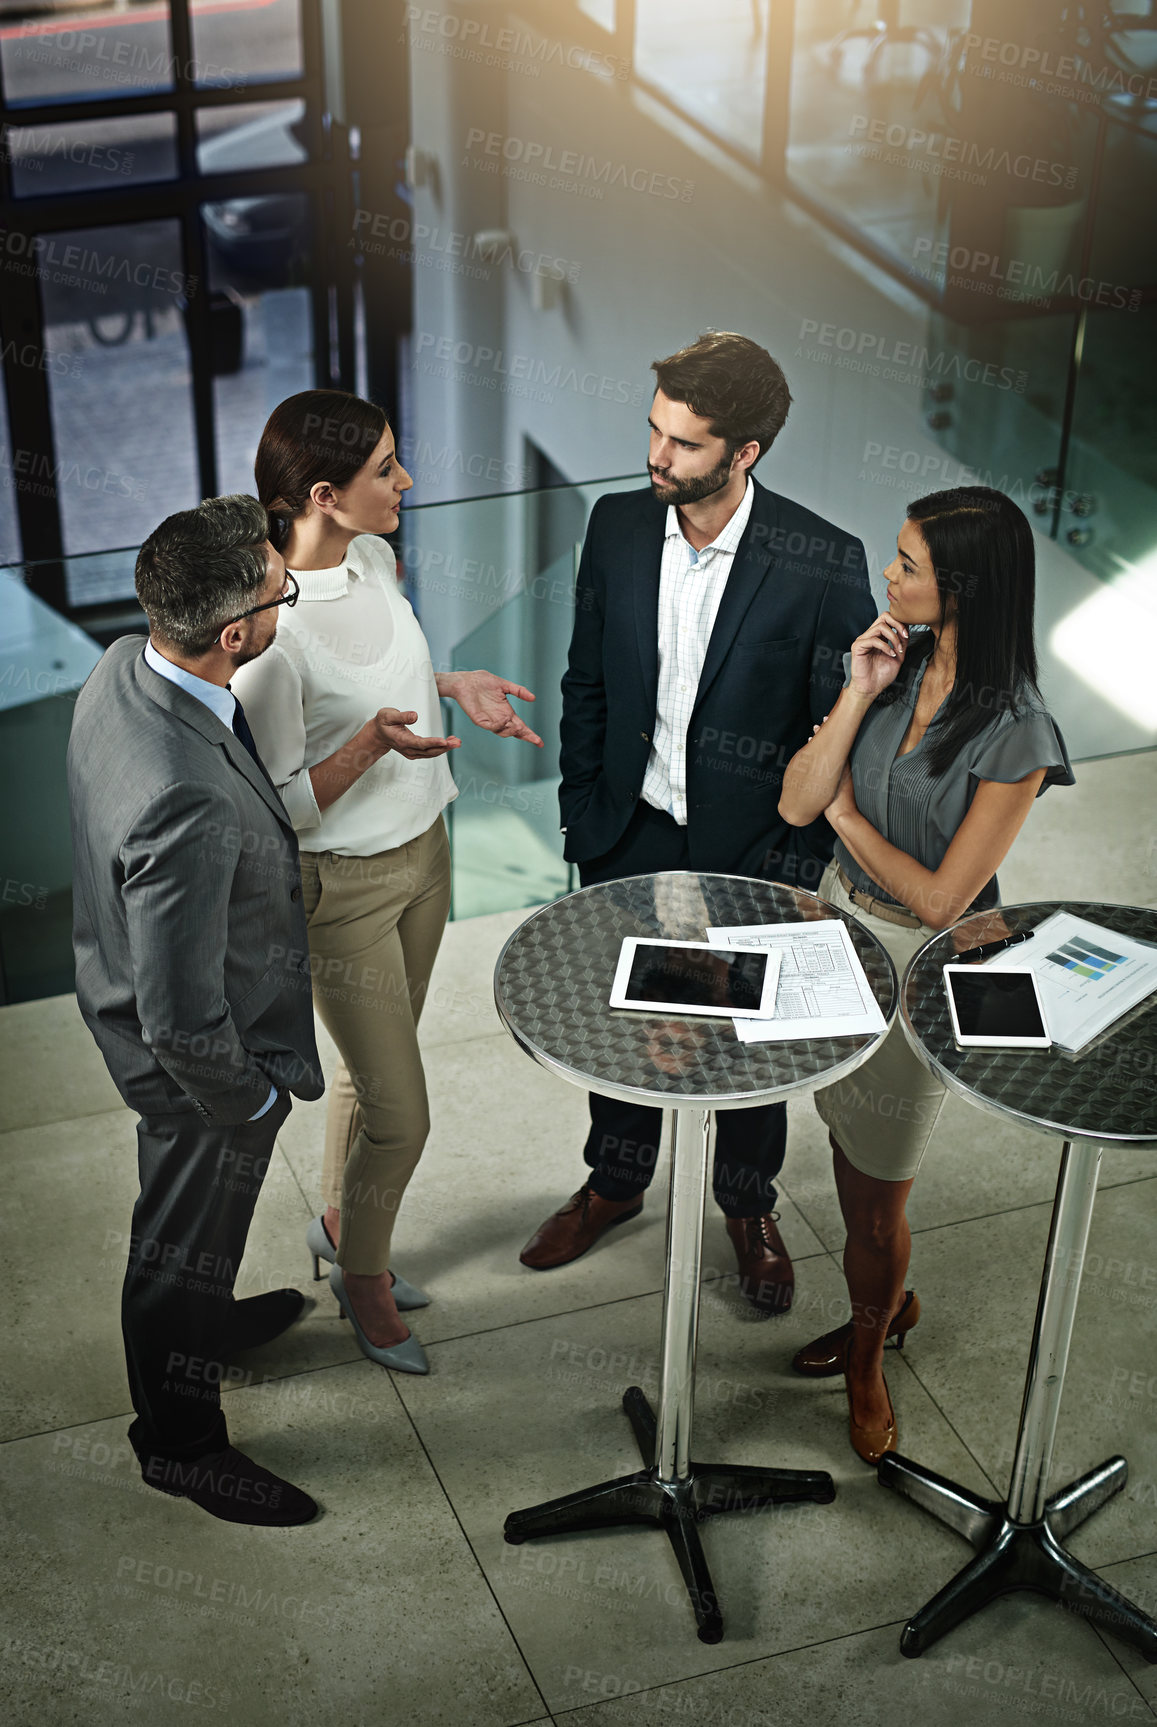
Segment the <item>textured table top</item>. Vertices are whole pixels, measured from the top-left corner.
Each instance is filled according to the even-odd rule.
[[[981,1106],[1057,1135],[1102,1141],[1157,1142],[1157,998],[1153,997],[1124,1016],[1075,1058],[1055,1049],[1016,1051],[959,1048],[955,1043],[941,970],[961,949],[1039,925],[1056,911],[1065,911],[1139,940],[1157,943],[1157,911],[1136,907],[1078,902],[1037,902],[980,914],[929,942],[914,958],[903,979],[901,1014],[909,1039],[930,1068],[953,1090]]]
[[[629,878],[580,890],[535,911],[506,943],[495,969],[495,998],[499,1014],[521,1047],[556,1074],[595,1092],[632,1101],[707,1107],[745,1107],[831,1081],[863,1063],[884,1034],[760,1044],[740,1044],[730,1019],[610,1009],[608,1001],[623,938],[633,936],[703,941],[707,928],[837,917],[845,923],[886,1022],[891,1023],[897,996],[896,974],[887,952],[863,926],[811,893],[747,878],[687,872]]]

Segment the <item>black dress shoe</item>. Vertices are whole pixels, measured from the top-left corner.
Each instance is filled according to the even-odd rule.
[[[249,1350],[270,1342],[281,1334],[300,1318],[306,1306],[306,1299],[297,1289],[284,1288],[234,1302],[227,1324],[223,1347],[228,1352]]]
[[[224,1449],[185,1461],[152,1456],[142,1465],[142,1476],[147,1484],[171,1496],[187,1498],[213,1516],[231,1523],[270,1527],[287,1527],[306,1523],[318,1516],[319,1507],[309,1495],[267,1470],[229,1444]]]

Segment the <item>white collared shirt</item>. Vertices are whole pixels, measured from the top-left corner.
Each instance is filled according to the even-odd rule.
[[[144,647],[144,659],[153,671],[184,690],[210,709],[228,729],[232,730],[236,700],[230,689],[201,678],[164,657],[149,639]]]
[[[710,545],[697,552],[681,533],[676,505],[668,506],[661,565],[658,608],[658,689],[652,745],[642,789],[645,802],[672,815],[679,825],[686,825],[686,738],[709,641],[737,547],[748,524],[754,500],[754,483],[749,473],[744,496],[731,518]]]
[[[343,565],[323,571],[294,571],[301,593],[296,606],[280,608],[277,638],[267,651],[238,671],[232,679],[266,767],[283,800],[303,849],[366,857],[395,848],[424,833],[457,792],[445,757],[412,762],[392,750],[375,762],[323,812],[318,808],[308,770],[343,747],[382,706],[418,712],[411,729],[419,736],[442,736],[443,727],[435,677],[425,636],[398,584],[392,548],[374,535],[360,535],[351,542]]]

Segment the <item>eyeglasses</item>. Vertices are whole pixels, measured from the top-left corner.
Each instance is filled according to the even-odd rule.
[[[286,570],[287,589],[282,594],[272,600],[250,608],[237,616],[225,621],[219,628],[222,629],[267,609],[274,608],[284,604],[292,608],[298,601],[300,590],[299,585],[292,572]]]

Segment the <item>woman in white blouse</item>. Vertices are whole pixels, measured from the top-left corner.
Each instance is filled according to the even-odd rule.
[[[485,671],[435,674],[421,627],[399,588],[393,551],[379,536],[397,530],[401,496],[413,483],[397,458],[392,432],[381,408],[343,391],[323,390],[296,394],[276,408],[263,433],[255,464],[258,495],[270,514],[270,535],[300,587],[299,601],[284,614],[275,644],[233,680],[261,753],[299,835],[315,1002],[344,1062],[330,1088],[322,1184],[325,1209],[306,1234],[315,1262],[331,1260],[330,1284],[366,1355],[388,1367],[424,1374],[429,1363],[398,1311],[425,1305],[426,1297],[388,1269],[393,1220],[429,1132],[429,1111],[416,1027],[449,907],[451,862],[442,811],[457,793],[444,757],[460,740],[441,736],[439,698],[454,699],[475,725],[542,746],[506,699],[535,700],[530,690]]]

